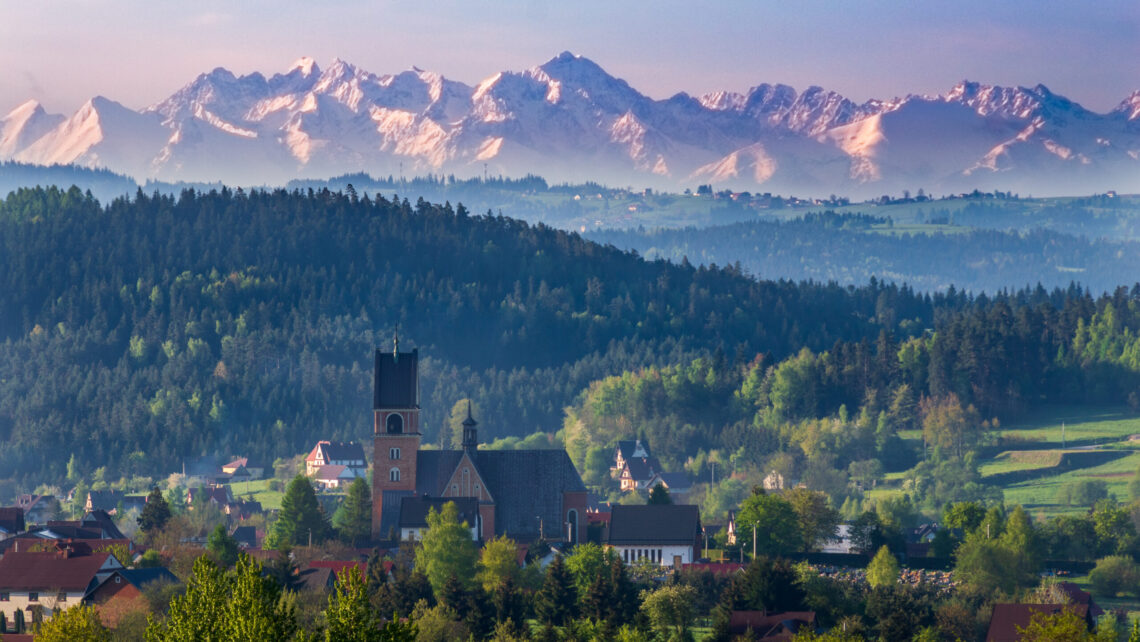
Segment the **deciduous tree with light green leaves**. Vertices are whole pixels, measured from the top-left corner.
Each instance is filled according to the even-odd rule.
[[[328,606],[325,612],[327,626],[325,630],[325,642],[412,642],[416,636],[415,625],[408,623],[401,623],[397,619],[384,624],[371,607],[363,576],[357,568],[351,567],[337,577],[335,591],[329,598]]]
[[[743,501],[736,516],[737,536],[742,547],[746,550],[752,549],[754,531],[756,535],[755,552],[759,555],[782,555],[800,550],[803,546],[803,539],[798,516],[790,502],[777,495],[770,495],[761,491],[754,493]]]
[[[689,585],[671,584],[642,594],[642,608],[662,640],[686,640],[691,638],[690,629],[695,615],[696,589]]]
[[[46,642],[109,642],[111,638],[111,633],[102,623],[97,612],[90,605],[81,604],[60,612],[44,622],[35,635],[35,640]]]
[[[866,578],[872,588],[876,588],[896,585],[900,572],[898,562],[891,553],[887,546],[882,546],[871,561],[866,570]]]
[[[505,580],[509,580],[517,585],[521,569],[518,562],[518,549],[516,543],[503,535],[487,542],[483,547],[478,564],[477,576],[485,591],[492,592]]]
[[[478,554],[477,547],[471,537],[470,526],[459,521],[458,510],[454,502],[447,502],[438,513],[433,508],[429,512],[427,520],[428,527],[422,538],[421,547],[416,551],[415,562],[417,570],[421,570],[427,577],[435,593],[439,595],[449,577],[454,575],[465,588],[470,588],[474,581]]]

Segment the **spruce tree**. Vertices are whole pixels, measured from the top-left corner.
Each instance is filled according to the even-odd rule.
[[[299,474],[290,483],[282,499],[281,508],[273,532],[277,548],[289,545],[304,545],[323,542],[328,532],[328,525],[309,478]]]
[[[652,488],[648,497],[647,504],[652,505],[669,505],[673,504],[670,494],[663,484],[659,483]]]
[[[548,567],[542,586],[535,596],[535,608],[536,616],[541,623],[553,626],[563,626],[574,619],[576,615],[577,593],[573,580],[560,555]]]
[[[137,520],[139,528],[148,535],[162,529],[171,517],[171,511],[169,505],[159,489],[155,486],[147,496],[146,502]]]
[[[371,495],[367,481],[363,478],[357,478],[352,483],[340,508],[334,516],[334,524],[342,540],[353,546],[370,537],[372,504]]]

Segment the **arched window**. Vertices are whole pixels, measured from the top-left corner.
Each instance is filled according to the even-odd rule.
[[[386,421],[386,430],[388,434],[401,434],[403,431],[403,419],[401,415],[397,413],[394,413],[389,415]]]
[[[570,509],[567,513],[567,522],[569,531],[569,535],[568,539],[570,544],[574,545],[578,543],[578,515],[576,509]]]
[[[391,468],[389,473],[390,481],[395,482],[400,481],[400,470],[395,467]]]
[[[390,448],[390,460],[399,460],[401,457],[401,448]]]

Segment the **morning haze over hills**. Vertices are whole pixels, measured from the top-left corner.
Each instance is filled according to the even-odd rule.
[[[326,69],[305,57],[283,73],[236,76],[222,67],[203,74],[167,98],[136,112],[104,96],[93,97],[71,116],[53,114],[35,101],[25,102],[0,120],[0,158],[36,164],[73,164],[105,168],[142,179],[275,185],[300,177],[311,178],[363,171],[376,175],[454,174],[460,176],[540,174],[552,181],[594,181],[675,189],[703,182],[738,190],[864,198],[923,188],[931,194],[997,190],[1042,196],[1140,190],[1140,89],[1106,113],[1095,113],[1045,87],[1002,87],[963,81],[939,95],[869,100],[860,105],[826,88],[760,84],[743,93],[721,91],[694,97],[681,92],[665,100],[653,100],[586,58],[566,52],[522,72],[502,71],[470,86],[418,68],[395,74],[376,74],[336,58]]]

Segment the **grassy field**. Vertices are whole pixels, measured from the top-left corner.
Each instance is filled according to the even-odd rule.
[[[230,485],[232,494],[236,498],[250,499],[260,502],[264,510],[279,510],[281,506],[282,492],[269,489],[270,480],[261,480],[235,483]]]
[[[1124,502],[1130,499],[1127,487],[1140,464],[1140,452],[1133,452],[1124,457],[1099,466],[1074,470],[1055,475],[1013,484],[1003,489],[1007,504],[1020,504],[1033,513],[1042,513],[1047,515],[1086,511],[1088,507],[1062,505],[1057,503],[1057,494],[1064,485],[1080,479],[1100,479],[1107,483],[1109,493]]]
[[[1043,447],[1061,446],[1064,437],[1064,446],[1102,444],[1123,440],[1133,434],[1140,434],[1140,417],[1123,408],[1094,409],[1066,406],[1048,406],[1040,409],[1018,423],[1002,427],[997,433],[1005,442],[1023,442],[1027,445],[1039,445]]]
[[[983,477],[1003,473],[1052,467],[1060,464],[1064,451],[1058,450],[1032,450],[1030,451],[1004,451],[997,456],[979,466],[979,470]]]

